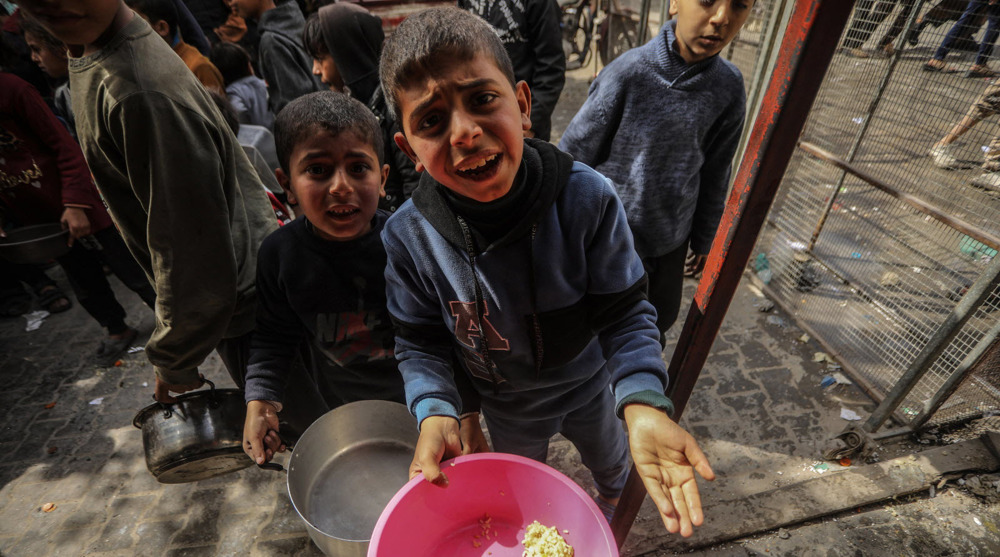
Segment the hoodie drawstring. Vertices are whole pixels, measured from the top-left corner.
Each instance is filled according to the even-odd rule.
[[[477,323],[481,344],[479,351],[492,381],[494,394],[499,394],[499,381],[489,351],[489,345],[486,330],[483,326],[485,302],[476,271],[476,253],[473,239],[468,226],[462,218],[456,215],[458,223],[463,233],[475,287]]]

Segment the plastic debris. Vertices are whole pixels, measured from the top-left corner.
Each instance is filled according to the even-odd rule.
[[[821,463],[816,463],[811,466],[812,470],[817,473],[821,474],[829,470],[829,465],[824,462],[819,462]]]
[[[835,372],[831,374],[837,385],[851,385],[852,381],[843,374],[839,372]],[[839,364],[831,364],[830,367],[835,366],[839,369]]]
[[[50,503],[45,503],[41,508],[42,511],[47,513],[52,511],[55,510],[56,506],[54,503],[48,502]]]
[[[767,324],[774,325],[780,328],[785,328],[785,322],[782,318],[775,315],[769,315],[766,320]]]
[[[148,387],[148,382],[143,382],[142,385],[142,387]]]
[[[828,361],[832,361],[829,355],[824,352],[815,352],[811,361],[815,362],[820,363]]]
[[[44,321],[50,314],[49,311],[39,310],[30,313],[24,314],[24,316],[27,322],[25,330],[27,332],[33,331],[39,329]]]
[[[761,281],[768,285],[772,277],[772,272],[770,268],[770,263],[767,258],[766,253],[762,252],[754,258],[754,269]]]
[[[856,117],[851,119],[853,123],[861,125],[864,121],[864,117]]]
[[[44,408],[48,410],[53,408],[56,406],[56,402],[51,402],[49,403],[44,405]]]
[[[124,364],[123,360],[117,360],[114,364],[115,367],[120,367]]]
[[[821,387],[826,388],[836,384],[836,381],[832,375],[828,375],[823,377],[820,383]]]
[[[89,402],[90,405],[98,405],[102,404],[103,400],[104,397],[99,397],[94,399]]]
[[[859,259],[862,257],[862,254],[858,252],[852,252],[851,255],[852,258]]]
[[[144,346],[133,346],[128,349],[127,353],[131,354],[144,351]]]
[[[804,334],[799,337],[799,341],[803,343],[807,343],[810,341],[810,337],[808,334]]]
[[[854,411],[846,408],[841,409],[840,417],[845,420],[852,421],[858,421],[862,419],[861,416]]]
[[[839,460],[839,464],[844,467],[848,467],[852,465],[852,461],[849,457],[844,457]]]
[[[892,271],[888,271],[883,274],[880,279],[880,284],[885,287],[895,287],[900,285],[901,280],[898,274]]]
[[[978,525],[981,526],[982,524],[981,520],[977,517],[973,517],[973,521]]]
[[[777,534],[780,539],[788,539],[790,538],[790,534],[786,529],[782,528],[778,530]]]
[[[904,407],[903,406],[902,411],[905,415],[914,416],[920,413],[916,410],[908,407]]]
[[[767,299],[763,299],[757,306],[758,311],[762,313],[767,313],[774,309],[775,305],[773,301]]]

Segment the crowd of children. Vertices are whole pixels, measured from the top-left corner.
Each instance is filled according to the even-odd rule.
[[[324,4],[306,19],[302,6],[290,0],[229,0],[230,14],[213,14],[209,2],[165,0],[20,0],[22,34],[32,57],[73,102],[57,101],[49,115],[38,93],[14,75],[0,74],[0,107],[0,148],[19,155],[0,159],[0,198],[6,225],[61,219],[73,239],[96,236],[104,259],[155,311],[155,327],[144,350],[155,371],[155,398],[164,403],[203,384],[198,368],[214,349],[247,399],[244,449],[259,465],[269,460],[324,412],[353,400],[380,399],[406,403],[421,427],[410,473],[443,485],[442,458],[491,449],[481,428],[481,415],[494,449],[545,461],[550,438],[559,432],[573,443],[593,477],[599,505],[610,521],[632,461],[669,531],[688,536],[703,519],[695,475],[712,480],[711,466],[693,438],[673,420],[662,348],[663,334],[676,317],[687,249],[703,260],[717,227],[744,112],[742,78],[718,53],[737,35],[753,0],[671,0],[671,19],[651,42],[620,57],[601,72],[558,148],[547,141],[564,68],[554,1],[474,1],[416,12],[386,37],[380,19],[353,3]],[[116,301],[83,284],[82,274],[60,258],[81,304],[108,329],[109,340],[135,339]],[[281,219],[267,186],[293,205],[297,220]],[[35,163],[47,180],[39,193],[29,176]],[[29,122],[14,121],[24,102],[33,103]],[[76,252],[100,268],[97,253]]]

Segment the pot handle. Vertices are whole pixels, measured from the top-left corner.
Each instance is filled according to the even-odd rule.
[[[268,462],[266,463],[257,465],[260,469],[264,470],[268,470],[278,472],[286,472],[286,469],[280,464],[272,462]]]

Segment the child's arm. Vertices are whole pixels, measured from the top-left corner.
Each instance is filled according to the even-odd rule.
[[[655,321],[655,311],[645,297],[645,273],[641,262],[633,247],[624,209],[606,181],[605,203],[588,248],[587,255],[594,324],[605,352],[616,398],[616,411],[628,424],[630,450],[645,486],[658,507],[668,531],[690,536],[692,524],[701,525],[702,517],[694,470],[710,481],[714,476],[706,459],[691,436],[667,417],[673,405],[665,395],[667,377]]]
[[[145,210],[146,215],[118,215],[127,219],[144,218],[156,294],[156,326],[145,351],[154,368],[158,383],[179,386],[199,384],[197,368],[225,335],[238,301],[238,271],[226,194],[221,177],[233,170],[225,166],[226,158],[243,154],[221,153],[217,147],[223,143],[220,133],[230,133],[158,92],[130,94],[110,110],[107,128],[122,163],[126,165],[133,193]],[[163,389],[158,389],[162,401],[170,401]],[[243,189],[243,196],[255,195],[252,189]],[[238,197],[238,192],[228,192],[229,196]]]
[[[394,232],[391,219],[382,235],[387,254],[386,281],[388,307],[396,332],[396,355],[404,381],[408,407],[418,420],[420,435],[410,471],[411,477],[421,472],[430,481],[437,483],[447,482],[439,467],[440,459],[461,454],[459,431],[459,414],[462,402],[454,380],[452,334],[445,326],[441,314],[441,302],[434,297],[434,293],[425,291],[406,242],[402,241],[410,232],[404,229]]]
[[[280,256],[281,244],[273,233],[262,243],[258,256],[258,265],[256,277],[257,301],[256,327],[252,339],[245,383],[245,399],[247,403],[247,413],[244,430],[244,450],[259,464],[269,461],[275,452],[280,452],[285,449],[277,435],[279,431],[277,414],[281,409],[289,372],[305,332],[302,322],[294,313],[280,281],[281,265]]]
[[[559,143],[559,148],[570,154],[577,160],[591,167],[595,168],[608,159],[612,142],[615,137],[624,106],[625,89],[622,79],[610,65],[601,72],[591,85],[586,101],[570,122]],[[606,75],[612,72],[616,75]]]
[[[700,174],[699,196],[693,217],[690,240],[690,250],[697,255],[707,255],[710,249],[725,206],[725,198],[728,190],[733,158],[738,145],[743,128],[745,107],[745,100],[741,97],[739,102],[735,103],[721,116],[705,151],[705,157]]]

